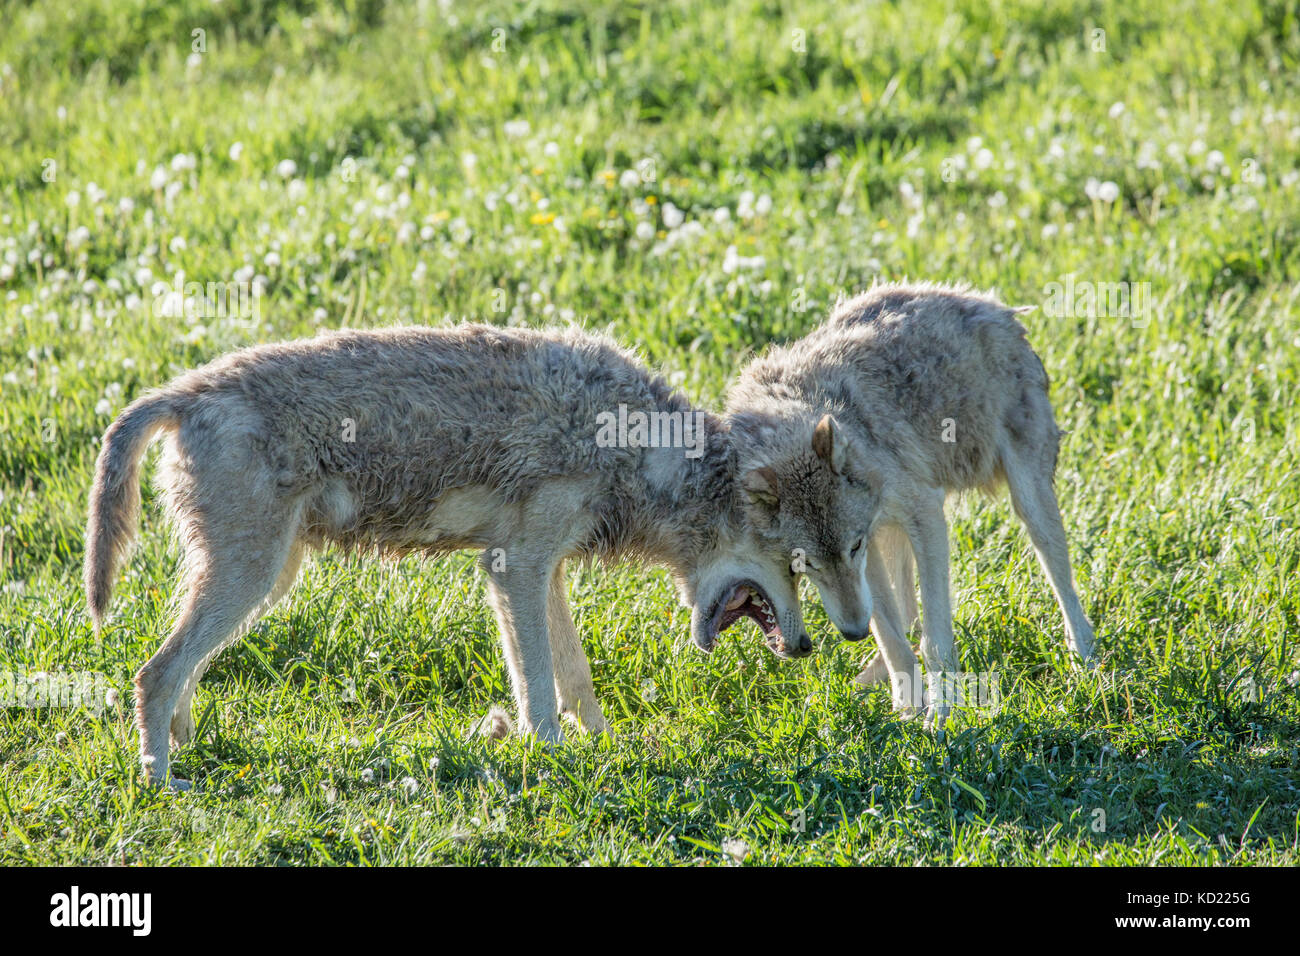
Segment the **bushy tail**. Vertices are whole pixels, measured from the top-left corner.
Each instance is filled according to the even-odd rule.
[[[105,433],[97,462],[94,482],[90,494],[84,573],[85,587],[91,617],[97,628],[107,610],[114,579],[124,552],[135,534],[140,511],[139,465],[148,444],[159,431],[179,425],[182,400],[174,393],[162,392],[141,398],[126,409]]]

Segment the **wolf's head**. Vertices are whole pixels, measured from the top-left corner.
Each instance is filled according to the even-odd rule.
[[[748,497],[751,521],[766,553],[780,555],[794,573],[806,573],[819,590],[828,618],[847,640],[867,638],[873,606],[866,575],[867,546],[877,517],[879,501],[870,465],[860,444],[832,415],[749,418],[742,413],[736,418],[741,434],[741,483]]]
[[[780,552],[764,546],[751,527],[743,527],[734,533],[721,536],[717,546],[700,561],[690,584],[692,611],[691,634],[701,650],[710,651],[721,632],[747,616],[757,624],[769,649],[782,658],[800,658],[812,653],[812,645],[805,628],[796,585],[797,579]]]

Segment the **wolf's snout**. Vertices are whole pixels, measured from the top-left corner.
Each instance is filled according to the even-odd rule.
[[[853,642],[861,641],[870,637],[870,629],[864,629],[860,631],[842,631],[842,635],[845,640]]]

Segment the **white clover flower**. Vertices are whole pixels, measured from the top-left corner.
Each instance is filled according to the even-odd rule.
[[[1224,154],[1220,151],[1216,149],[1209,152],[1206,156],[1205,162],[1207,167],[1213,171],[1218,170],[1224,163]]]
[[[296,175],[298,167],[295,161],[291,159],[283,159],[275,166],[275,173],[282,179],[287,180],[291,179]]]
[[[685,214],[671,202],[667,202],[663,204],[661,213],[664,226],[668,230],[673,230],[679,227],[685,221]]]
[[[1097,196],[1102,202],[1109,203],[1113,203],[1119,198],[1120,192],[1119,186],[1114,181],[1105,181],[1100,184],[1097,191]]]
[[[75,249],[80,247],[88,242],[90,237],[90,233],[88,228],[84,226],[80,226],[73,229],[67,237],[67,241],[70,248]]]
[[[290,201],[295,202],[300,202],[306,197],[307,189],[305,182],[300,178],[295,178],[288,183],[287,194]]]
[[[729,208],[724,206],[714,210],[713,217],[716,224],[722,225],[729,221],[731,214]]]
[[[178,253],[187,249],[187,242],[183,236],[177,235],[172,238],[168,245],[169,251],[173,253]]]
[[[655,227],[648,221],[643,220],[637,224],[635,231],[636,237],[641,240],[649,240],[655,237]]]
[[[165,168],[161,166],[157,166],[151,175],[150,182],[150,188],[156,191],[161,190],[166,186],[168,180]]]
[[[746,257],[740,256],[736,245],[730,245],[724,254],[723,271],[727,274],[733,274],[743,269],[757,271],[761,271],[766,265],[765,257],[760,256]]]
[[[196,169],[196,158],[192,155],[184,153],[178,153],[171,159],[171,168],[175,171],[181,172]]]
[[[641,183],[641,175],[634,169],[626,169],[620,175],[618,182],[620,187],[624,189],[636,189]]]
[[[117,207],[120,213],[124,215],[129,215],[134,211],[135,205],[134,200],[129,197],[123,197],[118,202]]]
[[[141,266],[134,272],[134,279],[139,286],[144,287],[152,283],[154,276],[153,271],[146,266]]]
[[[531,130],[531,125],[526,119],[514,119],[506,122],[503,127],[503,131],[508,138],[517,139],[527,136]]]
[[[1108,114],[1111,119],[1117,119],[1126,113],[1126,105],[1122,102],[1115,102],[1109,109]]]
[[[733,863],[742,863],[749,854],[750,849],[747,843],[743,840],[732,838],[728,838],[723,841],[722,848],[724,855],[730,859]]]
[[[80,204],[81,196],[79,192],[74,190],[68,192],[65,198],[66,205],[70,208],[75,208]]]
[[[769,195],[765,194],[758,198],[754,206],[755,213],[759,216],[766,216],[772,211],[773,201]]]
[[[228,155],[229,159],[233,162],[238,162],[243,154],[244,145],[241,141],[236,141],[229,146]]]
[[[553,141],[546,143],[544,147],[543,152],[546,157],[554,157],[558,156],[560,151],[557,143]]]
[[[408,179],[410,175],[409,169],[406,165],[402,164],[397,166],[393,176],[397,179],[402,180]]]
[[[375,774],[372,768],[366,768],[362,770],[360,777],[363,783],[369,783],[373,782]]]
[[[973,164],[976,169],[981,170],[989,168],[994,163],[994,154],[987,148],[982,148],[974,155]]]
[[[264,264],[270,268],[277,268],[281,263],[281,257],[276,251],[269,251],[264,257]]]

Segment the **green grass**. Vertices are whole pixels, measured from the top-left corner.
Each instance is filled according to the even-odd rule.
[[[0,429],[0,672],[101,671],[121,693],[115,708],[0,709],[0,863],[718,863],[743,840],[749,863],[1300,864],[1297,464],[1300,376],[1300,26],[1289,4],[1066,2],[861,4],[743,0],[730,4],[435,3],[82,0],[11,6],[0,42]],[[841,642],[807,589],[813,658],[782,664],[739,628],[708,658],[695,651],[665,574],[633,568],[574,569],[572,599],[614,739],[546,752],[464,735],[509,690],[483,588],[468,558],[380,565],[327,553],[310,566],[293,596],[216,663],[197,694],[200,735],[174,762],[200,789],[181,797],[140,789],[129,680],[168,629],[176,554],[149,492],[138,553],[117,585],[115,612],[97,645],[79,586],[85,504],[98,437],[131,397],[231,348],[346,325],[483,321],[536,325],[576,318],[633,344],[699,401],[713,405],[751,351],[811,329],[835,297],[881,276],[968,280],[1030,305],[1072,273],[1078,282],[1146,282],[1159,305],[1147,323],[1039,309],[1025,320],[1048,369],[1064,442],[1057,481],[1077,575],[1105,663],[1095,676],[1070,672],[1057,609],[1008,504],[965,500],[952,511],[954,614],[964,668],[1001,673],[1002,710],[959,718],[941,735],[894,719],[886,695],[854,696],[849,685],[870,649]],[[259,321],[161,316],[154,308],[154,281],[220,282],[263,275]],[[1088,179],[1117,184],[1116,202],[1089,199]],[[727,249],[764,261],[726,271]],[[660,218],[667,202],[686,213],[675,231]]]

